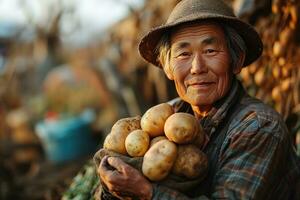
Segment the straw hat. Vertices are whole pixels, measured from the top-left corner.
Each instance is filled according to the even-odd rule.
[[[242,21],[235,16],[231,8],[221,0],[183,0],[178,3],[171,13],[166,23],[151,30],[143,37],[139,45],[139,51],[142,57],[147,61],[155,65],[156,66],[161,67],[157,59],[158,53],[156,50],[156,47],[161,38],[164,34],[169,32],[176,26],[187,23],[192,22],[210,19],[218,21],[223,24],[227,24],[236,30],[244,40],[247,48],[245,60],[243,65],[244,67],[250,64],[254,61],[260,56],[262,52],[263,46],[262,42],[258,34],[252,26],[243,21]]]

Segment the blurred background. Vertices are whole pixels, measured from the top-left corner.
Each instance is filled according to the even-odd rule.
[[[138,53],[137,48],[140,38],[152,27],[163,23],[178,0],[10,0],[0,0],[0,199],[62,199],[89,199],[97,181],[89,166],[93,155],[101,146],[105,135],[109,133],[112,124],[123,117],[142,115],[149,107],[177,96],[172,82],[167,80],[163,72],[142,60]],[[300,156],[300,49],[299,42],[300,26],[299,17],[300,1],[290,0],[226,0],[239,17],[255,26],[264,41],[264,52],[260,59],[243,70],[239,77],[250,94],[261,99],[283,115]]]

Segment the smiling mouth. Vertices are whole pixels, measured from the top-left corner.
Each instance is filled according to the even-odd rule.
[[[198,82],[200,83],[195,83],[189,84],[189,86],[200,87],[206,87],[211,85],[215,83],[213,82]]]

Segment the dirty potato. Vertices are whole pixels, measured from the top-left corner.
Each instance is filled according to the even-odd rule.
[[[111,130],[110,134],[107,135],[104,141],[104,148],[108,149],[121,154],[127,155],[127,153],[125,145],[125,140],[129,133],[137,129],[141,129],[140,124],[141,116],[136,116],[138,117],[133,117],[125,118],[118,120],[113,126]]]
[[[152,146],[159,141],[164,140],[164,139],[168,140],[166,136],[156,136],[158,137],[154,137],[151,141],[150,144],[150,148]]]
[[[166,121],[164,128],[164,131],[166,136],[169,140],[174,142],[178,144],[186,144],[192,142],[196,137],[200,130],[200,125],[196,118],[192,115],[187,113],[175,113],[169,117]]]
[[[172,142],[168,140],[161,140],[153,145],[146,153],[143,160],[142,169],[143,174],[151,180],[154,181],[159,181],[165,178],[169,173],[175,161],[177,154],[177,149],[176,145]]]
[[[125,144],[126,150],[129,155],[133,157],[139,157],[144,155],[148,149],[150,141],[149,135],[145,132],[142,130],[138,129],[133,131],[126,137]]]
[[[208,164],[207,156],[200,150],[196,146],[191,144],[186,144],[188,145],[178,145],[177,157],[172,169],[172,173],[179,176],[185,177],[191,179],[199,178],[200,177],[204,178],[206,174],[207,170]]]
[[[174,113],[172,106],[166,103],[162,103],[152,107],[146,111],[141,120],[141,128],[149,134],[151,138],[154,137],[162,135],[164,135],[164,124],[168,117]]]

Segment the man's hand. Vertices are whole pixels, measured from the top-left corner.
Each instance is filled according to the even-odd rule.
[[[152,186],[150,182],[137,170],[124,162],[120,159],[116,157],[111,157],[105,156],[101,161],[100,166],[99,164],[98,172],[100,176],[102,184],[109,190],[111,194],[122,199],[129,197],[136,198],[144,200],[149,200],[152,196]]]

